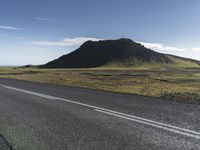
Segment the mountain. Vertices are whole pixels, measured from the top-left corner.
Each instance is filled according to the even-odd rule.
[[[184,65],[188,66],[195,67],[199,66],[200,62],[195,60],[169,55],[159,53],[145,47],[144,46],[129,39],[121,38],[123,39],[113,40],[92,41],[88,41],[83,44],[76,50],[66,55],[64,55],[59,58],[40,66],[42,68],[82,68],[105,67],[113,67],[111,66],[118,67],[131,67],[137,65],[147,64],[168,65],[180,65],[181,62],[184,68]]]

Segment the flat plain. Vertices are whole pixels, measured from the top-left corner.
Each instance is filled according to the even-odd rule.
[[[153,68],[155,69],[135,68],[136,69],[128,68],[104,68],[82,69],[48,69],[26,68],[2,67],[0,70],[0,77],[31,81],[35,82],[55,84],[56,85],[62,85],[75,87],[79,87],[109,91],[123,93],[147,96],[164,98],[178,101],[195,102],[200,102],[200,68],[183,68],[179,69],[175,68],[163,69]]]

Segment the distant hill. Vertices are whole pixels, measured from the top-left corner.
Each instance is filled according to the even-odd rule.
[[[129,39],[121,38],[123,39],[113,40],[91,41],[87,41],[76,50],[66,55],[64,55],[59,58],[40,66],[42,68],[82,68],[105,67],[131,67],[139,65],[144,65],[161,66],[165,65],[170,66],[176,65],[174,66],[191,67],[199,67],[200,63],[199,61],[184,58],[176,56],[159,53],[145,47],[144,46]]]

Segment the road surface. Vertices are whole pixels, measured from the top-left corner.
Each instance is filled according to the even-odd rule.
[[[196,150],[200,149],[200,105],[145,97],[126,94],[122,94],[85,89],[60,86],[8,79],[4,79],[0,78],[0,134],[4,137],[3,141],[0,136],[0,149],[10,149],[11,145],[15,150],[152,150],[179,150]]]

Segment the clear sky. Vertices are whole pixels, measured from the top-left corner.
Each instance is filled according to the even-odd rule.
[[[200,0],[0,0],[0,65],[14,65],[37,64],[41,64],[58,57],[64,54],[68,53],[76,48],[85,41],[89,39],[95,40],[102,39],[115,39],[123,37],[130,38],[145,45],[146,46],[160,52],[169,53],[200,60]]]

